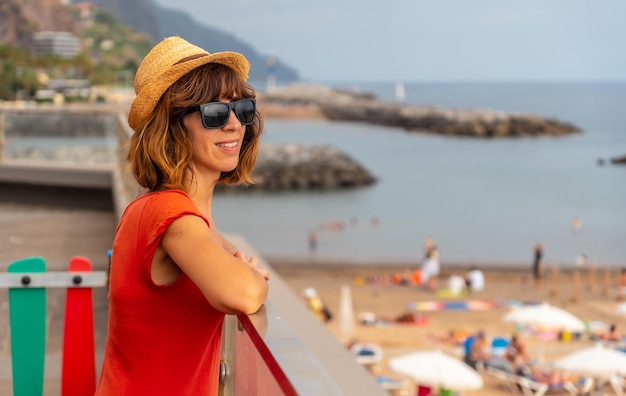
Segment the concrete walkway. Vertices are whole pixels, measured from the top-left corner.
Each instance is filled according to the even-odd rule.
[[[111,247],[117,221],[112,207],[111,191],[4,184],[0,183],[0,271],[6,271],[10,263],[27,257],[40,256],[46,260],[48,270],[65,271],[72,256],[85,256],[91,260],[94,270],[106,270],[108,266],[107,251]],[[44,396],[60,395],[61,359],[65,289],[48,289],[47,294],[47,311],[48,321],[44,389]],[[0,396],[13,395],[11,365],[8,302],[8,289],[0,289]],[[107,326],[107,304],[105,287],[93,291],[95,320],[96,368],[100,367]]]

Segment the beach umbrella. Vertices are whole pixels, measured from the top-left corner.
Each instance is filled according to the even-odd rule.
[[[530,305],[514,308],[505,315],[503,320],[507,322],[513,322],[522,325],[528,326],[533,325],[544,329],[559,330],[566,330],[574,332],[584,332],[586,328],[585,323],[581,320],[567,311],[563,309],[553,306],[547,303]]]
[[[458,391],[464,391],[477,390],[483,388],[483,381],[480,375],[472,368],[460,360],[438,350],[432,351],[418,351],[390,359],[388,363],[390,368],[396,372],[410,377],[418,384]]]
[[[598,378],[607,378],[613,375],[626,375],[626,353],[597,344],[597,345],[579,350],[559,359],[554,362],[554,367],[568,372],[580,374]]]
[[[617,306],[616,311],[621,314],[626,315],[626,303],[622,303]]]
[[[346,344],[351,338],[355,329],[355,322],[353,305],[349,286],[343,285],[341,288],[340,301],[338,317],[338,327],[340,332],[341,340]]]

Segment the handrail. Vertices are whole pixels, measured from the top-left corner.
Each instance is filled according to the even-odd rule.
[[[299,395],[384,395],[388,394],[376,382],[374,377],[363,367],[357,363],[354,358],[325,325],[318,321],[308,310],[301,300],[272,268],[241,235],[229,234],[224,236],[249,256],[256,256],[259,260],[259,265],[270,272],[270,283],[268,301],[266,305],[266,321],[255,320],[253,315],[251,320],[269,350]],[[229,366],[236,367],[236,362],[229,362]],[[231,396],[235,393],[223,393],[222,396]],[[231,352],[224,351],[228,355],[235,355]]]

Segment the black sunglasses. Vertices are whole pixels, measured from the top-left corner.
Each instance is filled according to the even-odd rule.
[[[188,108],[186,114],[188,114],[196,111],[200,111],[203,126],[208,129],[214,129],[221,128],[227,124],[230,116],[231,110],[234,110],[235,115],[242,125],[249,125],[253,123],[256,113],[256,103],[255,99],[244,99],[232,102],[211,102]]]

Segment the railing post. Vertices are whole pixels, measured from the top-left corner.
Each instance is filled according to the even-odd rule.
[[[88,396],[95,394],[96,384],[95,353],[94,318],[92,288],[79,287],[83,280],[81,275],[76,275],[71,278],[75,287],[67,287],[64,321],[61,392],[61,396]],[[92,268],[91,262],[87,258],[81,257],[73,257],[69,264],[69,272],[91,272]]]
[[[223,326],[221,355],[220,359],[219,396],[234,396],[235,385],[234,380],[233,370],[235,366],[236,338],[236,334],[238,323],[237,317],[233,315],[226,315]]]
[[[21,278],[22,287],[8,289],[11,336],[12,370],[14,396],[34,396],[43,394],[44,365],[46,336],[46,289],[42,287],[29,287],[33,282],[29,275],[23,274]],[[46,265],[44,259],[40,257],[34,257],[16,261],[9,265],[8,273],[42,273],[46,271]]]

